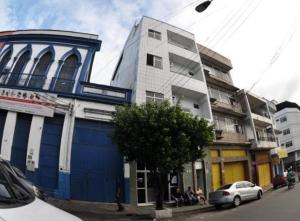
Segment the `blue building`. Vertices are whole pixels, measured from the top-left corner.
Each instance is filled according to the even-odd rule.
[[[45,30],[24,30],[16,31],[0,32],[0,145],[1,156],[23,171],[34,183],[57,198],[104,202],[115,202],[116,188],[121,187],[124,194],[124,200],[128,202],[128,182],[124,168],[123,159],[110,137],[112,130],[111,118],[116,106],[130,103],[131,97],[131,91],[126,89],[90,83],[89,81],[95,53],[100,50],[101,42],[96,35],[63,31]]]

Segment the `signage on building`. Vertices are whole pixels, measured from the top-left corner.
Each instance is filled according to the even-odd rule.
[[[278,156],[280,159],[288,157],[288,154],[286,148],[278,148],[277,151]]]
[[[0,88],[0,109],[5,109],[10,111],[26,113],[36,115],[44,116],[53,117],[56,105],[55,101],[56,97],[55,95],[51,95],[51,97],[45,93],[41,93],[30,91],[18,90],[14,89]]]

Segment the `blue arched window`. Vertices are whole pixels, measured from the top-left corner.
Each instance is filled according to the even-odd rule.
[[[10,59],[12,54],[12,50],[10,50],[6,52],[2,58],[0,62],[0,74],[2,74],[6,66]]]
[[[5,81],[7,72],[6,74],[5,72],[5,68],[7,64],[11,58],[12,52],[12,50],[10,50],[6,52],[2,58],[0,62],[0,83],[6,82]]]
[[[79,64],[78,58],[76,54],[72,54],[65,60],[61,68],[55,83],[54,91],[64,92],[72,92],[73,87],[74,85],[74,81]]]
[[[9,85],[17,85],[18,82],[20,77],[22,74],[30,58],[30,51],[28,50],[26,50],[19,58],[16,63],[14,67],[12,72],[11,73],[10,77],[7,83]]]
[[[49,51],[43,55],[39,60],[30,78],[28,85],[28,87],[37,88],[42,88],[45,82],[47,75],[47,73],[51,65],[52,61],[53,55],[51,51]]]

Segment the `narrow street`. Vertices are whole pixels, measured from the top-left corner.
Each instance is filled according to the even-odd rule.
[[[229,221],[278,221],[282,220],[287,221],[298,221],[300,214],[300,186],[298,182],[294,189],[289,190],[285,187],[276,190],[272,190],[268,192],[264,195],[262,200],[257,201],[253,201],[243,204],[237,208],[228,207],[230,208],[225,208],[219,211],[214,210],[210,212],[192,215],[187,218],[186,216],[176,217],[175,220],[178,221],[182,220],[189,221],[203,220],[208,221],[214,220]]]

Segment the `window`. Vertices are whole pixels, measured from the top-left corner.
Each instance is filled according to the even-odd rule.
[[[25,51],[19,58],[17,61],[11,74],[8,83],[10,85],[17,85],[18,82],[21,74],[22,74],[30,58],[30,53],[29,51]]]
[[[194,108],[197,109],[199,109],[199,104],[194,104]]]
[[[208,90],[210,98],[214,98],[219,101],[223,103],[230,104],[231,104],[231,98],[230,100],[231,95],[225,92],[221,91],[217,89],[211,88],[209,86]]]
[[[292,141],[290,141],[286,143],[286,146],[287,148],[293,146],[293,145]]]
[[[149,102],[154,102],[161,103],[163,101],[164,97],[164,95],[163,94],[154,92],[146,91],[146,100],[147,104]]]
[[[49,51],[42,56],[37,64],[33,73],[28,84],[28,87],[38,88],[42,88],[43,85],[46,78],[47,72],[51,64],[52,57],[52,53]]]
[[[280,118],[280,122],[282,123],[286,121],[287,121],[287,117],[285,116]]]
[[[63,92],[72,92],[74,81],[73,81],[75,77],[76,72],[78,63],[78,59],[76,55],[74,54],[72,55],[70,55],[64,62],[61,68],[60,72],[56,81],[54,90],[56,91]]]
[[[154,55],[148,54],[147,55],[147,65],[162,69],[162,58]]]
[[[213,117],[215,124],[216,129],[222,130],[226,132],[235,133],[243,133],[243,131],[242,124],[241,126],[237,119],[226,117],[218,115],[214,115]]]
[[[11,57],[12,52],[10,49],[9,51],[5,53],[5,54],[2,58],[0,62],[0,75],[2,74],[5,68]]]
[[[157,39],[157,40],[161,40],[161,33],[153,30],[151,29],[148,30],[148,35],[149,37]]]
[[[283,131],[283,135],[291,134],[290,133],[290,129],[288,128],[284,130]]]

